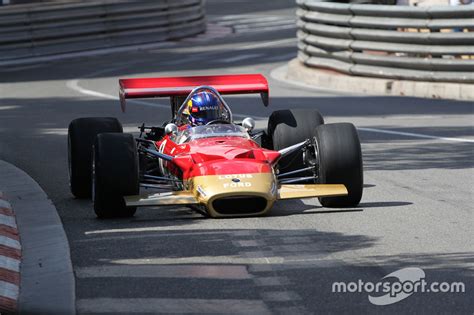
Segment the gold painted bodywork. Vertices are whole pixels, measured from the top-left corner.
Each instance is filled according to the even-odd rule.
[[[203,206],[211,217],[219,217],[254,216],[263,215],[267,213],[273,205],[276,200],[320,197],[343,196],[348,194],[346,187],[341,184],[313,184],[305,185],[285,184],[278,187],[276,178],[273,173],[255,173],[253,174],[211,175],[194,177],[185,183],[186,191],[179,191],[153,194],[141,196],[128,196],[124,198],[127,206],[151,206],[174,205],[199,205]],[[266,207],[258,213],[224,214],[217,212],[213,207],[213,201],[219,198],[231,197],[233,196],[256,196],[265,198],[268,201]]]
[[[349,194],[345,186],[341,184],[315,184],[299,185],[295,184],[291,185],[287,184],[285,185],[281,185],[278,192],[278,199],[296,199],[316,197],[324,197],[339,196],[343,196]]]
[[[198,204],[194,194],[190,191],[177,191],[171,192],[159,193],[147,195],[130,196],[124,197],[127,206],[149,206],[172,205],[189,205]]]
[[[255,216],[265,214],[272,206],[276,198],[277,192],[276,179],[273,173],[255,173],[253,174],[216,175],[206,176],[200,176],[196,177],[191,180],[191,189],[197,192],[197,198],[200,203],[205,205],[210,216],[215,217]],[[239,215],[231,214],[223,214],[216,212],[213,206],[213,201],[217,199],[232,196],[258,196],[267,199],[267,205],[263,211],[255,213]],[[238,182],[234,182],[233,179],[238,179]]]

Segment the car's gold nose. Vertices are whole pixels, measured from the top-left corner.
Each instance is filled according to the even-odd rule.
[[[277,193],[277,188],[274,174],[270,173],[253,173],[249,174],[239,174],[199,176],[192,179],[192,189],[195,191],[198,201],[205,206],[210,216],[215,217],[246,216],[261,215],[268,211],[275,201]]]

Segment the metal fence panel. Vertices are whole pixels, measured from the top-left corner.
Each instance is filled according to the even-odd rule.
[[[297,0],[298,34],[298,59],[309,67],[327,68],[354,75],[399,79],[474,83],[474,6],[443,6],[421,7],[332,3],[315,0]]]
[[[117,46],[155,42],[182,38],[195,35],[204,32],[206,28],[204,5],[204,0],[164,0],[142,1],[118,0],[98,0],[94,1],[55,4],[0,7],[0,60],[14,59],[52,54],[80,51],[86,49],[105,48]]]

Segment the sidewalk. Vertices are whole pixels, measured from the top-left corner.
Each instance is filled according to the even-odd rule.
[[[68,242],[60,219],[54,206],[40,186],[27,174],[9,163],[0,160],[0,191],[2,195],[8,202],[0,200],[0,314],[2,310],[12,312],[16,310],[25,314],[75,314],[75,284]],[[20,238],[15,230],[16,225],[12,210],[15,212]],[[21,238],[21,256],[18,241]]]
[[[349,92],[363,93],[373,95],[411,96],[413,97],[434,98],[464,100],[474,100],[474,84],[417,81],[386,79],[345,75],[334,71],[315,68],[306,67],[297,58],[289,61],[285,79],[304,83],[318,88]]]

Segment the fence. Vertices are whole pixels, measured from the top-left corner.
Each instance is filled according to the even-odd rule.
[[[127,45],[147,43],[184,38],[204,32],[206,28],[204,5],[204,0],[164,0],[142,1],[110,0],[97,1],[53,3],[37,5],[21,5],[0,7],[0,61],[4,60],[47,55]]]
[[[474,5],[469,5],[453,7],[447,6],[420,7],[331,3],[313,0],[297,0],[298,32],[298,57],[306,66],[331,69],[351,75],[413,80],[474,83],[474,9]]]

